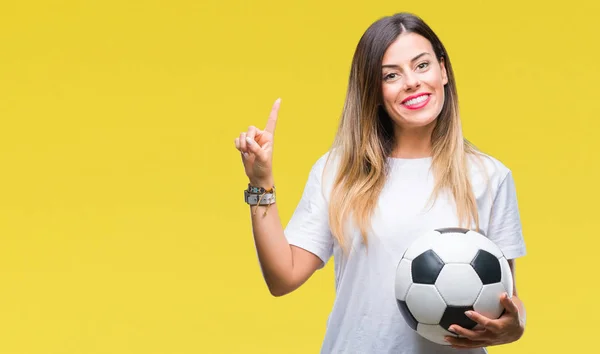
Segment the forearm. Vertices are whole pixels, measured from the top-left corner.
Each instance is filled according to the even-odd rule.
[[[284,234],[276,203],[269,206],[251,206],[250,210],[252,221],[252,226],[256,249],[264,278],[270,291],[274,295],[279,295],[286,292],[292,277],[293,264],[293,260],[291,248]]]

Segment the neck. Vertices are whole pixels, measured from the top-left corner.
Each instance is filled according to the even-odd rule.
[[[431,137],[434,125],[415,128],[402,128],[396,127],[395,132],[395,144],[391,156],[398,158],[420,158],[432,156],[432,150]]]

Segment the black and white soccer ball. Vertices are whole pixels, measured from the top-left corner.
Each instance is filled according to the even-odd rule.
[[[488,238],[475,231],[458,228],[445,228],[432,231],[416,239],[407,249],[397,266],[395,280],[395,295],[400,312],[410,327],[423,337],[438,344],[449,345],[443,338],[448,335],[458,337],[448,329],[453,323],[472,330],[478,325],[464,314],[466,310],[473,310],[489,318],[496,319],[503,314],[504,308],[500,301],[501,295],[505,292],[512,298],[513,280],[511,271],[507,260],[498,246]]]

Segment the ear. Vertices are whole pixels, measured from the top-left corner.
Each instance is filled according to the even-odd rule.
[[[448,82],[448,78],[446,69],[445,64],[444,57],[442,56],[439,61],[440,62],[440,66],[442,78],[443,83],[445,86]]]

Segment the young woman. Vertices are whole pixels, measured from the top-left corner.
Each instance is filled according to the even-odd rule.
[[[251,205],[252,224],[256,247],[266,283],[274,297],[293,292],[334,256],[336,296],[322,347],[322,353],[452,353],[455,349],[427,341],[408,327],[397,307],[394,291],[395,269],[404,251],[416,237],[435,228],[462,226],[482,232],[499,246],[510,263],[514,275],[514,259],[526,254],[512,172],[498,160],[477,150],[462,135],[455,80],[448,53],[434,32],[419,18],[411,14],[401,13],[375,21],[359,40],[352,63],[347,94],[340,125],[332,148],[317,160],[310,173],[301,199],[287,226],[283,229],[277,210],[272,169],[273,138],[280,101],[276,100],[264,131],[253,126],[234,140],[250,182],[245,201]],[[498,319],[488,319],[477,313],[466,314],[483,328],[471,331],[456,325],[450,328],[456,335],[446,337],[451,346],[465,349],[462,353],[486,353],[486,346],[515,342],[523,335],[526,312],[514,286],[512,298],[503,295],[500,300],[507,311]]]

